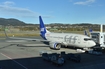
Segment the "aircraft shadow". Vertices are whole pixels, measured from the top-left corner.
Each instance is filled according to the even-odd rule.
[[[72,46],[68,46],[66,47],[62,45],[61,48],[73,49],[74,50],[79,49],[83,49],[81,48]]]
[[[89,55],[82,53],[78,53],[77,56],[78,54],[81,55],[82,58],[80,63],[75,62],[70,60],[66,61],[64,65],[60,67],[57,66],[52,64],[53,63],[43,60],[41,56],[37,57],[23,58],[12,59],[8,59],[0,60],[0,67],[2,67],[2,69],[104,69],[105,67],[104,65],[105,65],[105,61],[103,57],[103,61],[101,62],[100,62],[101,59],[100,58],[102,57],[97,57],[93,55]],[[104,63],[104,64],[103,64],[101,65],[102,64],[100,63]],[[100,60],[98,60],[99,58]],[[99,64],[100,64],[99,66],[98,64]]]
[[[3,48],[11,47],[13,45],[10,45],[6,46],[0,47],[0,49],[5,49]]]

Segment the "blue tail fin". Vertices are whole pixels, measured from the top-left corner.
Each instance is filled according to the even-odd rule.
[[[40,34],[42,38],[46,39],[45,36],[46,31],[47,33],[45,26],[41,17],[42,16],[39,16],[40,28]]]

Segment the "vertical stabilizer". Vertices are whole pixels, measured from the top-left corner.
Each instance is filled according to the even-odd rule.
[[[40,27],[40,34],[42,34],[42,35],[46,33],[46,29],[42,19],[40,15],[39,17]]]
[[[46,39],[45,34],[50,31],[46,30],[46,28],[44,24],[41,16],[39,16],[40,28],[40,34],[42,38]]]

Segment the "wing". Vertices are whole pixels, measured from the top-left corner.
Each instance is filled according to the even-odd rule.
[[[36,41],[45,42],[49,42],[51,41],[40,39],[38,39],[26,38],[14,37],[9,37],[6,39],[11,40],[20,40],[24,41],[22,40],[27,41]]]

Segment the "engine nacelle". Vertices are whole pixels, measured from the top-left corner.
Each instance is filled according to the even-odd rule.
[[[49,46],[50,44],[50,48],[54,49],[58,49],[58,51],[61,47],[61,43],[54,42],[50,42]]]

